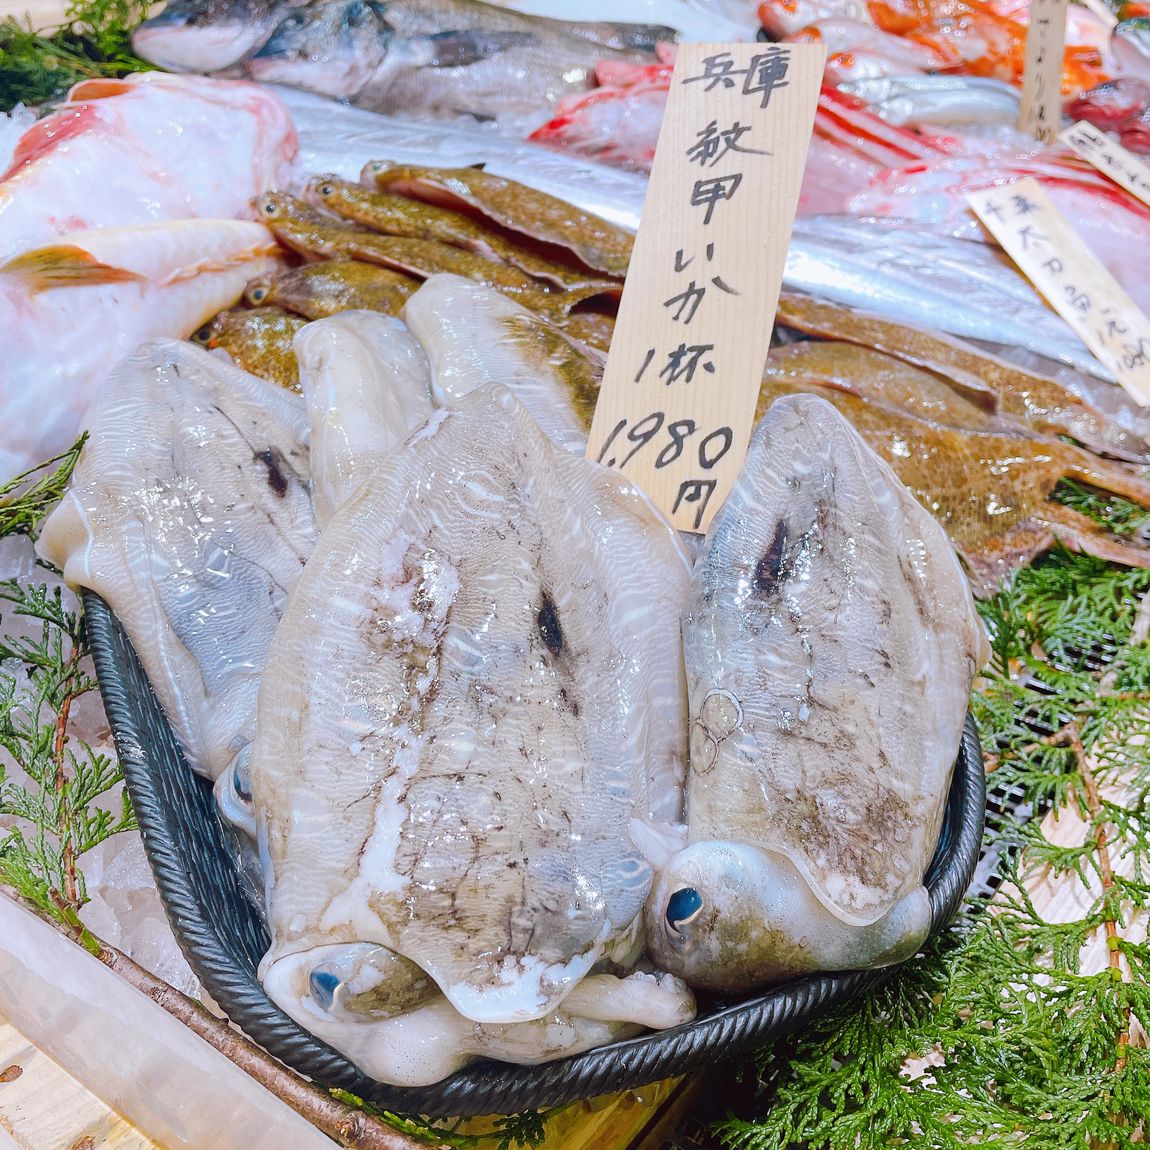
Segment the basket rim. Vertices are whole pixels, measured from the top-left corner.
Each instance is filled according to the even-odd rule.
[[[754,997],[723,1005],[713,1003],[695,1020],[667,1030],[653,1031],[541,1065],[525,1066],[480,1059],[438,1083],[422,1087],[391,1086],[368,1078],[347,1058],[299,1026],[266,996],[254,970],[268,939],[254,907],[244,896],[214,810],[210,783],[188,767],[130,641],[109,605],[93,590],[82,592],[89,643],[103,700],[148,859],[175,938],[197,978],[231,1021],[266,1051],[296,1071],[328,1087],[339,1087],[380,1106],[437,1117],[506,1113],[553,1106],[647,1084],[732,1058],[791,1030],[825,1010],[858,995],[896,972],[899,968],[816,974],[781,983]],[[931,936],[944,928],[955,915],[974,873],[981,844],[986,797],[982,755],[972,715],[967,714],[939,840],[925,879],[932,912]]]

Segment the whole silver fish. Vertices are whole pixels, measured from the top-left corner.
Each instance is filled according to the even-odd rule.
[[[481,164],[488,173],[511,179],[569,202],[577,207],[632,230],[638,226],[648,182],[642,176],[498,135],[496,125],[468,123],[466,127],[435,121],[416,121],[409,117],[382,115],[336,102],[308,92],[278,85],[272,89],[288,105],[299,139],[298,170],[303,173],[330,172],[350,181],[358,181],[366,163],[382,159],[402,164],[460,167]]]
[[[864,100],[871,110],[890,123],[902,126],[937,125],[955,126],[986,125],[1013,125],[1017,122],[1020,98],[1018,89],[1003,81],[985,77],[920,73],[895,76],[883,76],[850,81],[839,85],[839,89]]]
[[[902,222],[838,216],[818,216],[796,219],[784,271],[784,286],[837,303],[915,325],[992,344],[1026,348],[1108,381],[1114,379],[1061,318],[1055,314],[1001,252],[989,245],[937,235],[925,228]]]
[[[256,79],[299,87],[381,112],[414,112],[424,116],[447,117],[468,114],[483,119],[546,115],[562,96],[592,87],[596,63],[605,59],[652,61],[655,40],[675,38],[671,29],[629,38],[647,46],[611,47],[602,39],[628,40],[625,36],[595,38],[572,32],[570,23],[526,16],[472,0],[435,0],[430,4],[408,0],[315,0],[290,13],[246,64],[246,71]]]
[[[215,73],[233,67],[260,49],[294,9],[309,6],[309,0],[171,0],[161,12],[140,24],[131,36],[134,50],[141,57],[170,71]],[[389,27],[404,36],[414,26],[425,36],[477,27],[491,31],[522,30],[530,26],[541,33],[549,31],[584,40],[600,51],[627,50],[653,51],[656,42],[677,39],[676,29],[659,24],[611,21],[573,21],[505,13],[499,8],[485,3],[448,0],[420,3],[401,0],[379,3]]]

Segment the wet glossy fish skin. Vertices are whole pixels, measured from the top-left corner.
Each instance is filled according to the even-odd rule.
[[[289,15],[247,63],[248,73],[256,79],[301,87],[383,113],[412,112],[427,116],[468,114],[487,119],[544,113],[563,95],[589,86],[596,62],[602,58],[651,59],[651,52],[615,49],[568,33],[561,25],[467,0],[443,0],[431,5],[398,0],[316,0]]]
[[[386,236],[360,228],[342,227],[338,221],[329,222],[312,209],[284,193],[268,193],[255,201],[261,219],[284,245],[301,254],[312,258],[365,260],[423,277],[441,273],[460,275],[493,286],[542,314],[561,316],[584,299],[599,293],[596,287],[579,291],[552,291],[516,268],[489,260],[468,251],[435,241]]]
[[[938,332],[886,320],[880,316],[840,308],[794,293],[782,294],[777,322],[821,337],[847,340],[874,348],[939,375],[971,401],[985,406],[988,393],[993,399],[990,407],[1043,433],[1070,436],[1092,449],[1129,462],[1150,463],[1150,447],[1143,439],[1082,400],[1054,379],[1018,368],[957,339]]]
[[[777,401],[755,430],[743,474],[712,524],[694,571],[684,628],[691,720],[688,814],[689,845],[661,871],[645,912],[648,944],[655,961],[698,987],[736,994],[797,973],[885,965],[914,953],[930,926],[930,907],[922,879],[935,848],[974,675],[989,651],[965,577],[942,530],[831,406],[807,395]]]
[[[252,307],[274,305],[296,313],[309,320],[317,320],[349,310],[371,310],[394,316],[399,315],[406,300],[419,286],[421,280],[389,268],[359,260],[331,260],[304,265],[250,281],[245,290],[245,301]]]
[[[288,111],[275,95],[254,84],[143,72],[120,79],[99,78],[80,82],[70,90],[68,100],[31,126],[17,142],[11,165],[0,179],[0,258],[52,242],[65,233],[196,218],[223,219],[246,215],[251,196],[285,181],[298,143]]]
[[[1014,124],[1018,119],[1019,89],[1004,81],[975,75],[908,74],[856,80],[839,85],[839,89],[864,100],[881,117],[894,125],[919,127],[942,125],[956,127],[973,124]]]
[[[193,341],[211,350],[221,349],[227,352],[238,367],[296,393],[301,391],[298,368],[293,350],[293,339],[308,321],[279,307],[265,306],[254,308],[233,308],[221,313],[192,336]]]
[[[301,171],[333,172],[348,180],[358,179],[365,164],[381,156],[400,163],[457,167],[481,164],[490,172],[550,194],[623,228],[632,230],[638,225],[647,183],[638,175],[498,135],[493,128],[478,131],[474,124],[453,125],[443,122],[383,116],[295,89],[274,85],[273,92],[289,109],[299,137]]]
[[[764,370],[764,378],[783,384],[789,382],[831,387],[850,392],[863,399],[899,408],[918,418],[952,427],[974,430],[1003,430],[1013,434],[1028,435],[1029,429],[997,415],[952,389],[939,377],[877,350],[842,341],[830,340],[802,341],[772,350]]]
[[[232,68],[261,46],[291,10],[304,4],[307,0],[170,0],[162,11],[141,23],[132,33],[133,51],[143,59],[172,72],[218,73]]]
[[[368,163],[361,174],[362,183],[386,191],[399,192],[434,204],[469,209],[514,232],[566,249],[591,268],[619,277],[626,275],[634,239],[628,231],[558,198],[476,168],[439,169],[409,165],[394,165],[381,160]]]
[[[838,304],[964,338],[1029,349],[1111,382],[1112,376],[1003,256],[984,244],[939,236],[920,226],[839,216],[821,216],[796,219],[783,276],[785,287]],[[957,298],[964,300],[961,308],[953,306]]]
[[[184,341],[153,340],[116,366],[89,415],[90,435],[67,495],[46,522],[39,545],[41,554],[62,568],[70,585],[91,587],[107,601],[125,627],[192,767],[210,778],[218,777],[254,737],[257,693],[268,650],[288,596],[314,544],[314,533],[303,400]]]
[[[309,181],[305,194],[309,201],[337,215],[385,234],[440,242],[466,249],[486,258],[512,265],[532,276],[566,289],[596,288],[618,295],[620,286],[613,281],[592,276],[525,250],[461,213],[399,195],[373,192],[363,186],[331,176],[319,176]]]
[[[612,473],[551,446],[505,389],[483,388],[441,412],[384,463],[329,522],[277,638],[264,684],[251,780],[270,867],[267,901],[273,944],[260,973],[318,945],[376,943],[415,961],[434,977],[456,1008],[477,1022],[527,1021],[555,1009],[601,954],[629,946],[650,873],[628,836],[631,818],[657,818],[678,796],[650,795],[651,759],[683,734],[674,717],[682,711],[672,663],[658,649],[678,642],[673,622],[687,574],[676,540],[661,517]],[[294,811],[339,810],[340,834],[328,842],[303,832]],[[302,689],[311,701],[303,722],[286,722]],[[638,573],[628,557],[637,545],[650,559]]]
[[[195,219],[75,233],[46,248],[26,252],[0,266],[0,339],[3,343],[5,371],[28,386],[0,388],[0,414],[7,428],[0,444],[0,474],[11,476],[64,450],[74,441],[85,412],[112,367],[144,341],[159,336],[186,337],[214,314],[236,301],[249,277],[280,267],[281,253],[267,229],[251,221]]]
[[[942,525],[965,562],[977,594],[992,595],[1014,571],[1053,545],[1056,537],[1068,547],[1130,566],[1150,567],[1150,549],[1131,540],[1121,540],[1085,516],[1048,498],[1061,479],[1068,478],[1150,508],[1150,483],[1079,448],[1049,437],[960,429],[927,422],[889,406],[869,402],[846,392],[811,384],[765,378],[757,408],[761,415],[777,396],[798,392],[815,394],[834,404]]]

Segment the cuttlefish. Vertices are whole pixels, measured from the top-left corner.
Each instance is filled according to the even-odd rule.
[[[41,555],[61,568],[69,585],[91,588],[105,598],[128,633],[191,766],[214,780],[245,752],[255,733],[257,693],[268,650],[290,594],[315,541],[315,525],[310,494],[306,415],[301,398],[241,370],[190,343],[160,338],[145,344],[115,368],[87,417],[89,437],[67,493],[47,521],[38,544]]]
[[[288,1013],[352,1056],[369,1073],[395,1073],[385,1032],[420,1027],[418,1012],[447,1009],[484,1028],[531,1024],[567,1010],[632,1027],[689,1018],[691,997],[679,981],[595,970],[606,959],[630,969],[639,954],[640,913],[653,877],[645,846],[664,824],[681,818],[680,782],[686,741],[685,692],[678,624],[689,573],[676,536],[643,496],[618,475],[552,444],[506,387],[486,384],[440,409],[377,467],[332,514],[277,633],[262,686],[251,782],[266,878],[266,903],[272,943],[259,969],[268,993]],[[598,1008],[581,1007],[576,991],[591,976]]]
[[[921,946],[932,920],[923,877],[935,849],[974,675],[989,649],[964,573],[942,529],[831,404],[803,394],[777,400],[757,426],[737,485],[715,518],[695,565],[683,631],[689,693],[688,845],[663,867],[646,906],[646,933],[652,960],[701,989],[737,993],[804,972],[879,966],[902,960]]]
[[[758,402],[760,415],[780,395],[802,392],[820,395],[840,410],[946,530],[966,564],[977,593],[992,594],[1010,574],[1059,541],[1065,546],[1129,566],[1150,567],[1150,548],[1114,534],[1089,517],[1050,498],[1059,482],[1067,478],[1150,509],[1150,483],[1117,463],[1108,462],[1072,444],[1022,428],[980,411],[967,421],[956,414],[974,407],[952,402],[947,422],[919,418],[899,407],[844,390],[842,376],[826,387],[816,374],[804,374],[786,353],[769,360]]]

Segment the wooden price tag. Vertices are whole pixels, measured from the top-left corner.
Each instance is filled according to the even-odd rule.
[[[1058,139],[1109,178],[1150,207],[1150,167],[1120,144],[1114,141],[1102,131],[1085,121],[1079,121],[1059,134]]]
[[[966,197],[976,215],[1039,291],[1138,403],[1150,404],[1150,322],[1059,213],[1036,180],[1029,177],[1008,185],[971,194]]]
[[[1023,85],[1018,123],[1018,129],[1045,143],[1053,142],[1061,125],[1061,91],[1067,0],[1031,0],[1030,19],[1026,40]]]
[[[588,443],[587,456],[621,470],[642,487],[682,530],[703,532],[738,476],[748,445],[823,72],[825,48],[818,44],[685,44],[680,46],[647,194]]]

